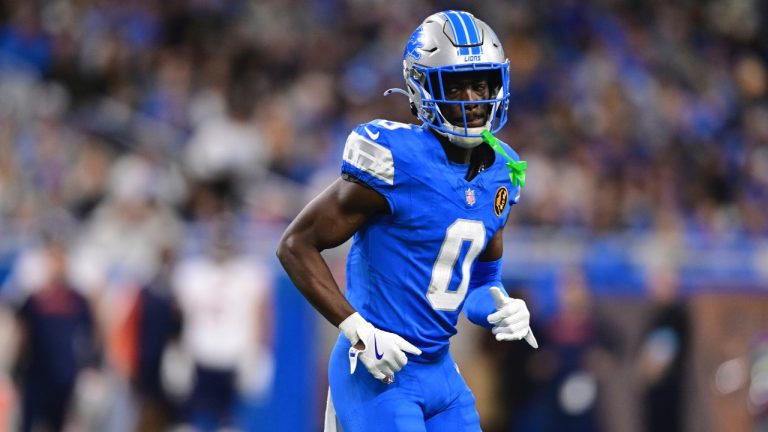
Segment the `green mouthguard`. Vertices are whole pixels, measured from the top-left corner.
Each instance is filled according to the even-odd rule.
[[[498,139],[492,135],[489,131],[483,131],[481,135],[484,141],[496,152],[502,156],[507,160],[506,167],[510,172],[509,176],[513,186],[519,186],[520,188],[524,187],[526,178],[527,162],[525,161],[516,161],[510,156],[507,153],[500,144]]]

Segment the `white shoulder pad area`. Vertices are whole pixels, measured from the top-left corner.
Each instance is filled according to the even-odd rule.
[[[360,170],[366,172],[388,184],[393,186],[394,178],[394,163],[391,150],[353,131],[347,139],[343,154],[343,159]]]

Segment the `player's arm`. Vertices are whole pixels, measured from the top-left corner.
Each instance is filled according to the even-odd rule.
[[[377,329],[357,313],[342,294],[320,252],[337,246],[349,239],[371,216],[387,212],[390,206],[385,198],[375,191],[353,181],[338,179],[306,207],[286,230],[279,244],[277,255],[288,274],[299,290],[327,320],[338,327],[350,342],[350,372],[354,373],[358,357],[373,376],[389,384],[394,380],[394,374],[407,364],[406,352],[420,356],[421,351],[398,335]],[[376,346],[382,354],[371,354],[372,340],[376,340]]]
[[[307,300],[332,324],[337,326],[355,311],[342,294],[320,252],[341,245],[351,237],[371,216],[387,212],[389,208],[386,199],[373,190],[357,183],[339,178],[305,207],[285,231],[277,249],[277,256],[291,279]]]
[[[530,328],[530,314],[524,301],[510,298],[503,287],[501,279],[501,260],[503,253],[503,226],[494,235],[476,263],[471,277],[469,292],[465,301],[464,310],[467,317],[471,322],[487,328],[491,328],[498,341],[524,339],[534,348],[539,347]]]
[[[481,254],[479,257],[479,262],[488,262],[497,261],[501,259],[503,254],[503,233],[504,227],[501,227],[494,235],[486,246],[485,250]]]
[[[493,236],[475,264],[473,269],[468,294],[464,306],[464,312],[468,319],[475,324],[489,329],[493,328],[493,324],[487,320],[487,316],[496,311],[495,304],[489,290],[493,286],[502,287],[501,276],[501,260],[503,253],[503,226]]]

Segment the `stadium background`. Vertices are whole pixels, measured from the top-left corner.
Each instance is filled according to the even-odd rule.
[[[657,1],[607,0],[582,1],[216,0],[37,0],[0,3],[0,296],[0,421],[10,429],[19,422],[25,357],[13,348],[24,335],[14,321],[27,298],[46,284],[48,243],[65,244],[66,274],[73,288],[93,305],[98,354],[79,375],[68,419],[77,430],[131,430],[138,427],[143,400],[136,384],[144,345],[142,295],[158,274],[173,274],[181,263],[225,247],[253,262],[266,289],[258,314],[261,383],[237,405],[236,424],[252,430],[299,431],[320,429],[325,391],[325,360],[335,332],[303,300],[278,267],[273,251],[284,227],[307,201],[337,176],[344,139],[354,125],[376,118],[413,122],[403,97],[381,95],[387,88],[401,86],[401,52],[407,37],[426,15],[447,8],[466,9],[490,24],[501,38],[511,65],[511,119],[500,136],[529,162],[529,180],[505,232],[504,278],[508,288],[527,298],[543,348],[537,353],[489,342],[486,334],[463,323],[453,347],[463,374],[474,390],[486,430],[567,430],[566,423],[583,430],[640,431],[650,421],[643,408],[649,388],[661,383],[660,399],[682,397],[681,415],[688,431],[753,431],[768,424],[768,296],[768,70],[768,3],[759,0]],[[326,255],[343,281],[343,248]],[[653,368],[675,370],[676,377],[654,375]],[[664,314],[673,314],[680,326],[664,324]]]

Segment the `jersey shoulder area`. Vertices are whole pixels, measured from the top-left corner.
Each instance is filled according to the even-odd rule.
[[[396,173],[404,171],[409,163],[411,151],[407,150],[417,148],[412,141],[419,140],[423,132],[418,126],[386,120],[377,119],[366,123],[360,124],[349,134],[344,148],[343,157],[345,170],[357,177],[363,176],[362,180],[372,180],[378,183],[393,185]]]
[[[397,122],[381,119],[376,119],[369,122],[357,125],[353,130],[350,136],[356,135],[363,138],[396,151],[400,150],[400,147],[408,147],[402,143],[416,139],[420,139],[423,132],[422,128],[416,125]]]

